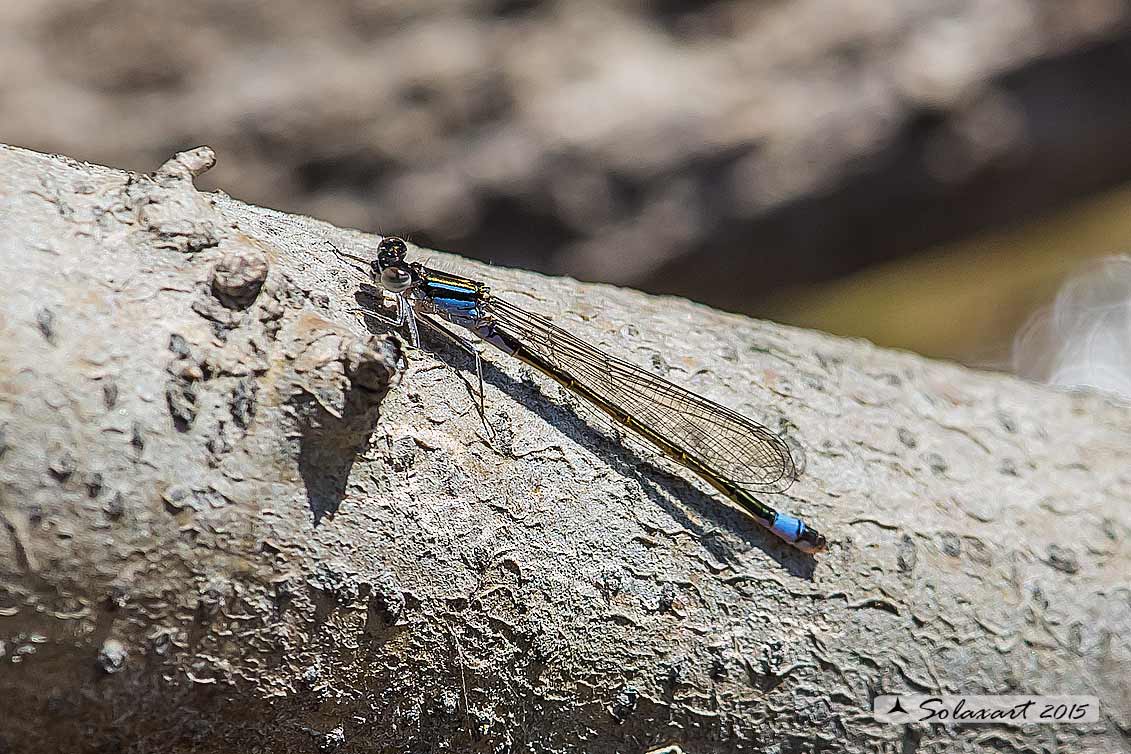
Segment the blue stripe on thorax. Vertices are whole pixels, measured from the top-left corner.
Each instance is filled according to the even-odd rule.
[[[477,300],[479,295],[479,291],[473,288],[466,286],[454,284],[444,283],[429,280],[424,285],[425,292],[430,296],[434,298],[446,298],[468,300]]]
[[[430,274],[425,279],[420,290],[425,295],[439,315],[461,327],[474,328],[484,317],[482,306],[483,287],[471,281],[467,283],[438,274],[434,276]]]

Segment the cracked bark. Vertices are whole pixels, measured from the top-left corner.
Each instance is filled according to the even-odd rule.
[[[6,282],[0,318],[0,731],[8,750],[381,751],[641,751],[671,743],[689,751],[1114,751],[1131,749],[1131,410],[1094,395],[1066,393],[846,340],[723,314],[685,302],[437,257],[591,339],[784,431],[806,452],[807,473],[774,503],[810,517],[831,539],[830,551],[814,560],[791,550],[643,449],[623,446],[573,400],[523,367],[488,354],[487,413],[497,436],[489,442],[462,375],[468,360],[442,343],[402,356],[395,340],[367,330],[353,313],[359,276],[330,254],[329,244],[365,256],[375,238],[196,191],[191,180],[212,165],[210,149],[182,153],[147,177],[5,147],[0,152],[0,261]],[[1095,694],[1104,718],[1094,726],[925,728],[878,725],[867,715],[872,695],[899,692]]]

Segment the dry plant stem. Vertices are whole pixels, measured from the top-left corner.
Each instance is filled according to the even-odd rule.
[[[831,551],[816,561],[794,552],[661,461],[618,444],[550,384],[518,365],[493,360],[487,370],[488,441],[466,387],[442,361],[466,369],[467,357],[441,342],[402,361],[397,341],[371,333],[353,313],[358,275],[337,263],[326,242],[364,256],[376,239],[197,191],[191,181],[215,160],[208,148],[180,154],[147,177],[5,147],[0,152],[0,659],[0,735],[7,750],[382,751],[641,751],[674,743],[689,751],[1120,751],[1131,746],[1131,410],[1094,395],[1069,394],[849,341],[714,312],[686,302],[433,257],[432,262],[492,281],[493,289],[607,347],[634,344],[633,360],[788,433],[807,453],[807,474],[776,503],[809,517],[830,535]],[[923,728],[876,725],[866,712],[872,695],[895,691],[1095,694],[1103,704],[1103,722],[1092,726]]]

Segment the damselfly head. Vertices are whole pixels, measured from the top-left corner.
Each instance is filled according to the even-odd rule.
[[[385,267],[380,271],[378,279],[382,288],[392,293],[401,293],[412,287],[414,279],[411,271],[405,264],[395,264]]]
[[[405,262],[407,251],[407,245],[403,239],[393,236],[389,236],[382,239],[378,246],[377,257],[371,262],[371,274],[374,282],[380,285],[384,290],[397,294],[405,292],[418,282],[418,276],[414,271],[413,266]]]
[[[374,271],[379,272],[389,267],[397,265],[404,262],[407,252],[407,244],[401,238],[393,236],[389,236],[382,239],[378,247],[375,265],[380,268]]]

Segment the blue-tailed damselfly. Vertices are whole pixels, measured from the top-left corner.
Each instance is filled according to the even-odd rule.
[[[607,414],[615,423],[635,433],[671,459],[690,469],[774,534],[807,553],[819,552],[827,545],[824,537],[799,519],[776,511],[754,496],[756,492],[781,492],[793,482],[798,471],[787,442],[768,428],[580,340],[544,318],[491,295],[486,284],[405,260],[408,246],[401,238],[387,237],[380,242],[376,259],[368,260],[335,250],[340,256],[366,265],[362,268],[382,290],[395,295],[397,315],[390,317],[366,311],[394,327],[407,327],[412,346],[419,347],[418,321],[463,345],[475,359],[480,391],[483,395],[482,365],[476,350],[444,326],[440,320],[462,327],[500,350],[528,364]]]

